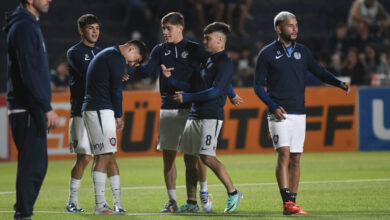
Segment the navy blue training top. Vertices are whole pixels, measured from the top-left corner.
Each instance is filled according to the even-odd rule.
[[[7,35],[6,38],[8,57],[7,55],[7,66],[8,72],[7,93],[8,109],[22,109],[29,110],[38,121],[44,122],[45,118],[38,116],[38,112],[45,113],[53,109],[50,104],[51,100],[51,93],[49,68],[46,48],[43,36],[37,18],[31,13],[19,6],[14,10],[6,13],[6,21],[3,30]]]
[[[177,44],[169,43],[162,43],[155,46],[152,50],[148,62],[144,65],[139,66],[130,70],[130,77],[135,77],[131,74],[140,74],[144,76],[149,76],[158,73],[159,75],[159,84],[161,99],[161,109],[181,109],[190,107],[190,103],[181,104],[173,100],[172,98],[176,91],[193,91],[193,85],[196,75],[199,75],[200,67],[200,63],[207,61],[208,53],[204,50],[203,46],[195,42],[184,39]],[[162,72],[160,64],[164,64],[168,68],[174,67],[174,69],[171,73],[171,77],[165,77]]]
[[[86,87],[85,96],[82,108],[82,111],[88,111],[108,109],[114,110],[116,119],[122,116],[122,89],[121,85],[124,72],[126,67],[126,63],[125,59],[121,53],[118,46],[112,46],[114,47],[109,47],[103,50],[94,57],[88,67],[86,78]]]
[[[306,72],[309,71],[322,81],[329,84],[337,87],[341,87],[341,82],[325,69],[316,61],[308,48],[301,44],[293,42],[291,54],[288,53],[282,42],[275,41],[262,49],[258,56],[255,69],[254,86],[255,92],[258,96],[268,107],[270,112],[272,112],[281,106],[285,109],[288,114],[305,114],[305,92]],[[264,89],[265,85],[268,88],[266,93]]]
[[[231,60],[225,51],[221,51],[210,56],[205,64],[203,64],[201,72],[196,82],[196,93],[183,93],[183,102],[193,102],[191,108],[188,119],[211,119],[224,120],[224,108],[231,84],[233,73],[233,65]]]
[[[71,117],[81,116],[81,110],[84,99],[85,91],[86,77],[88,66],[91,61],[101,49],[98,47],[90,47],[86,45],[81,41],[68,49],[67,53],[67,57],[69,77],[69,83],[71,95],[70,99],[71,107]]]

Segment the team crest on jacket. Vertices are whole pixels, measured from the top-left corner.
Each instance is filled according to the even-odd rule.
[[[277,144],[279,140],[279,136],[278,135],[274,135],[273,137],[273,141],[276,145]]]
[[[112,146],[115,146],[116,144],[116,138],[109,138],[109,141]]]
[[[294,52],[294,58],[298,60],[301,59],[301,53],[299,52]]]
[[[85,58],[83,58],[87,61],[91,59],[90,58],[88,54],[85,54]]]
[[[186,58],[188,57],[188,52],[186,51],[184,51],[181,53],[181,57],[185,59]]]

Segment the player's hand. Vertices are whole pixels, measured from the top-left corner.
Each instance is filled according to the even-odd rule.
[[[165,68],[167,67],[163,64],[161,64],[162,72],[164,76],[168,78],[169,77],[172,75],[171,72],[172,70],[173,72],[174,68]]]
[[[124,127],[124,123],[122,118],[116,118],[115,120],[116,124],[116,128],[118,131],[122,131]]]
[[[183,103],[183,96],[182,95],[183,91],[177,91],[173,97],[174,100],[180,103]]]
[[[55,111],[53,110],[50,111],[46,113],[47,123],[47,128],[49,129],[53,129],[57,127],[58,127],[59,123],[59,118]]]
[[[243,97],[242,99],[239,95],[235,94],[237,95],[233,98],[229,98],[230,102],[235,106],[239,106],[242,102],[243,104]]]
[[[346,95],[349,95],[351,89],[350,84],[346,82],[342,82],[340,86],[342,89],[346,91]]]
[[[129,76],[130,78],[129,74],[125,73],[123,75],[122,82],[129,80]]]
[[[284,108],[280,106],[279,108],[274,111],[274,114],[276,118],[280,120],[285,119],[286,119],[285,115],[283,115],[288,113],[284,110]]]

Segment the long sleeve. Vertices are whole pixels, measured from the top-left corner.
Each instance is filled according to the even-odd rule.
[[[326,69],[319,65],[319,64],[314,58],[309,49],[306,48],[308,57],[308,70],[314,74],[317,78],[321,80],[321,81],[334,86],[336,87],[340,87],[341,85],[341,81],[334,77],[335,76],[326,70]]]
[[[279,109],[279,105],[272,100],[267,93],[264,88],[266,85],[266,79],[268,71],[269,71],[266,59],[264,53],[260,52],[256,63],[254,81],[254,90],[256,94],[268,107],[270,111],[270,112],[274,112],[278,107]]]
[[[115,118],[120,118],[122,115],[122,79],[125,68],[125,60],[123,59],[118,59],[119,56],[112,56],[108,61],[110,69],[110,87],[111,99],[115,114]]]
[[[39,105],[41,109],[45,112],[52,110],[50,103],[51,99],[51,95],[50,80],[48,69],[42,69],[46,66],[47,60],[47,56],[37,56],[37,51],[42,51],[42,44],[44,44],[38,34],[31,24],[27,23],[21,23],[16,30],[13,44],[16,50],[16,55],[19,61],[19,65],[21,76],[22,81],[32,96],[35,102]]]

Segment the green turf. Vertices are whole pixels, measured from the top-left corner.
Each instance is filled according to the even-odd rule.
[[[122,158],[118,159],[121,175],[123,203],[129,215],[123,216],[95,216],[91,214],[94,203],[94,199],[89,165],[85,174],[79,193],[79,200],[87,214],[74,214],[66,213],[64,206],[68,197],[68,188],[69,174],[73,161],[49,161],[49,169],[42,190],[35,205],[35,213],[32,219],[151,219],[155,220],[166,219],[234,219],[238,218],[285,219],[281,214],[281,201],[278,189],[275,182],[274,169],[276,158],[275,154],[254,154],[250,155],[233,155],[219,156],[220,160],[225,164],[226,168],[237,188],[243,192],[244,198],[240,204],[238,210],[230,215],[223,213],[226,197],[226,191],[214,174],[209,170],[208,177],[209,191],[213,196],[213,212],[209,213],[201,212],[197,215],[160,215],[159,211],[163,206],[167,199],[162,172],[162,157],[148,157]],[[304,219],[381,219],[390,218],[390,152],[381,152],[355,153],[304,153],[301,160],[301,183],[297,201],[309,214]],[[16,163],[0,163],[1,176],[0,187],[0,219],[13,219],[12,207],[15,200],[14,192]],[[178,190],[178,203],[182,205],[185,201],[184,174],[184,168],[183,157],[178,157],[177,162],[178,176],[177,180]],[[111,191],[107,187],[106,194],[108,202],[112,203]],[[141,187],[136,189],[131,187]]]

